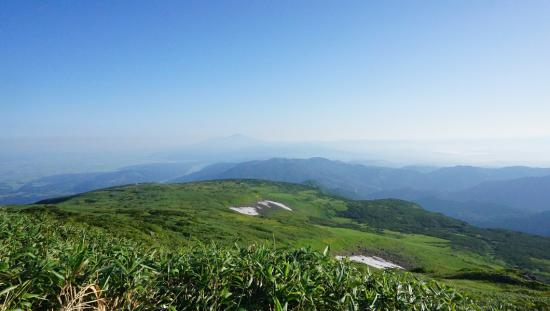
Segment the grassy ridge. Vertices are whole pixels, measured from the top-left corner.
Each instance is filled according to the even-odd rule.
[[[112,188],[61,199],[50,200],[31,206],[9,207],[9,211],[19,210],[36,215],[47,215],[52,219],[100,228],[119,236],[157,248],[181,249],[213,240],[225,247],[231,247],[236,243],[247,245],[267,242],[281,248],[311,247],[320,252],[329,244],[334,254],[357,254],[378,255],[428,276],[456,286],[483,301],[510,301],[521,305],[532,303],[545,305],[548,301],[548,288],[542,283],[530,280],[532,274],[544,280],[550,270],[550,255],[546,251],[550,240],[506,231],[497,232],[496,239],[492,235],[495,231],[478,229],[439,214],[427,212],[408,202],[391,200],[375,201],[352,201],[325,195],[313,188],[292,184],[255,181],[238,181],[234,180],[172,185],[140,185]],[[228,209],[229,206],[247,205],[265,199],[282,202],[292,207],[292,212],[276,209],[267,211],[256,217],[242,215]],[[499,239],[503,238],[524,244],[516,254],[513,249],[504,247]],[[528,271],[509,270],[518,266]],[[510,258],[508,254],[518,255]]]
[[[105,228],[115,227],[129,237],[135,237],[170,246],[184,245],[194,240],[207,241],[214,240],[222,244],[231,245],[235,242],[249,243],[268,240],[283,246],[313,246],[321,251],[327,244],[338,253],[382,253],[400,260],[408,268],[419,268],[441,275],[477,268],[494,270],[502,268],[519,267],[544,280],[550,281],[550,239],[506,231],[476,229],[463,222],[421,209],[409,202],[394,200],[366,201],[352,201],[325,195],[313,188],[293,184],[256,181],[214,181],[200,183],[165,185],[142,185],[112,188],[93,192],[60,200],[48,201],[41,205],[34,205],[30,209],[47,210],[64,219],[71,218]],[[231,205],[247,205],[263,199],[269,199],[282,202],[292,207],[294,212],[279,210],[269,211],[261,217],[242,215],[228,209]]]
[[[46,215],[34,216],[0,211],[0,238],[3,242],[0,247],[0,310],[98,309],[119,310],[194,310],[198,309],[299,310],[321,309],[340,310],[377,310],[381,309],[422,310],[450,309],[465,310],[479,309],[478,305],[452,289],[432,281],[422,281],[410,275],[385,272],[374,274],[359,271],[347,262],[337,261],[327,254],[306,249],[288,250],[276,250],[261,246],[222,248],[213,245],[168,251],[163,248],[150,248],[143,244],[114,236],[103,230],[80,224],[63,223]]]

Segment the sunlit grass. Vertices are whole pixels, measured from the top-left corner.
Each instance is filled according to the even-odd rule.
[[[3,242],[0,251],[0,310],[194,310],[198,309],[299,310],[321,309],[334,310],[390,310],[479,309],[470,299],[452,289],[432,281],[422,281],[408,274],[385,272],[373,273],[361,271],[348,263],[335,260],[327,251],[319,252],[308,249],[275,249],[260,245],[225,247],[209,244],[174,250],[151,248],[139,243],[107,234],[102,230],[85,225],[63,224],[44,215],[36,216],[0,212],[0,237]]]

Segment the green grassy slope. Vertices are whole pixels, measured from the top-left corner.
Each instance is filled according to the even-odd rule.
[[[359,271],[346,261],[337,261],[327,252],[318,252],[307,249],[275,249],[260,245],[226,248],[210,244],[187,248],[169,249],[161,247],[151,248],[146,244],[118,237],[116,233],[86,225],[57,220],[45,214],[32,216],[0,211],[0,278],[0,310],[310,310],[314,309],[329,310],[478,310],[484,305],[499,308],[514,308],[509,303],[490,299],[478,299],[474,301],[450,288],[429,280],[423,280],[404,273]],[[524,301],[524,306],[544,307],[544,301],[532,299]]]
[[[421,271],[429,276],[455,283],[464,280],[478,284],[489,282],[507,294],[518,295],[545,295],[545,286],[524,276],[536,276],[539,280],[548,281],[550,274],[550,239],[505,231],[478,229],[460,221],[426,211],[408,202],[395,200],[367,201],[352,201],[326,195],[313,188],[293,184],[258,181],[229,180],[184,184],[162,185],[151,184],[128,186],[101,190],[67,198],[50,200],[36,205],[13,207],[8,210],[24,210],[28,212],[48,213],[53,217],[116,231],[118,235],[162,247],[177,248],[201,241],[215,241],[223,245],[248,244],[260,241],[274,242],[277,247],[294,247],[309,246],[322,251],[328,244],[334,254],[355,254],[378,255],[414,271]],[[277,209],[269,210],[261,216],[246,216],[230,210],[229,206],[249,205],[264,199],[281,202],[291,207],[293,212]],[[500,276],[505,275],[506,283]]]

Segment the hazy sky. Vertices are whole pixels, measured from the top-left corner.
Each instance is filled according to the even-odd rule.
[[[83,137],[158,140],[183,142],[238,133],[265,139],[284,140],[381,139],[531,138],[550,137],[550,1],[315,1],[0,1],[0,117],[2,138]]]

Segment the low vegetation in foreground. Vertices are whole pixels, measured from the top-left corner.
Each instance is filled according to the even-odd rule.
[[[209,245],[171,251],[159,248],[149,248],[143,244],[107,234],[103,230],[83,225],[63,224],[46,216],[30,216],[17,213],[0,212],[0,237],[3,242],[0,248],[0,310],[187,310],[191,309],[308,310],[315,308],[323,310],[371,310],[386,309],[411,310],[476,309],[474,302],[453,290],[434,281],[422,281],[408,274],[388,272],[372,273],[358,270],[348,262],[335,260],[326,252],[319,252],[306,249],[275,249],[263,246],[255,246],[227,248]]]

